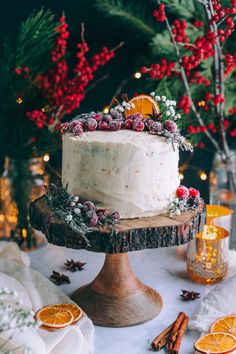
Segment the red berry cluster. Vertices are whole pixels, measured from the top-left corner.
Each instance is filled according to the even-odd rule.
[[[211,93],[208,91],[206,91],[205,94],[205,99],[206,101],[210,101],[212,96],[211,97]]]
[[[197,72],[194,72],[192,76],[189,80],[190,83],[195,83],[200,85],[202,84],[206,86],[209,86],[210,84],[210,80],[208,80],[205,76],[201,75],[199,71],[195,71]]]
[[[194,20],[193,22],[193,26],[199,29],[203,27],[204,23],[200,20]]]
[[[170,40],[174,37],[174,40],[179,49],[180,55],[180,65],[184,70],[189,83],[193,85],[203,85],[207,87],[211,86],[211,82],[206,76],[201,74],[201,63],[205,60],[211,57],[215,57],[215,51],[219,45],[222,46],[225,41],[232,33],[235,27],[236,0],[230,0],[231,5],[222,6],[223,1],[217,0],[212,0],[213,11],[208,25],[208,29],[196,37],[191,42],[186,34],[186,21],[182,19],[174,19],[171,29],[173,36]],[[160,80],[166,77],[174,76],[181,80],[183,79],[180,70],[177,70],[178,66],[171,62],[171,70],[165,70],[162,66],[163,61],[152,65],[148,68],[144,65],[141,69],[141,73],[147,73],[151,78]],[[204,105],[202,101],[196,102],[196,106],[203,111],[208,111],[213,105],[217,106],[222,104],[225,100],[222,94],[212,95],[207,91],[205,95]],[[225,77],[234,71],[236,67],[236,52],[227,54],[225,48],[223,48],[224,64],[224,75]],[[188,129],[190,134],[194,134],[204,132],[207,128],[211,133],[216,134],[218,129],[212,122],[205,126],[200,126],[191,125]],[[184,96],[179,99],[178,107],[183,109],[184,113],[187,114],[190,112],[190,102],[189,97]],[[199,29],[204,28],[204,22],[197,18],[192,21],[193,26]],[[158,21],[166,19],[166,13],[162,18],[160,8],[152,14]],[[229,129],[231,125],[228,119],[224,119],[223,126],[225,130]],[[235,129],[228,133],[232,136],[236,136]],[[229,114],[233,114],[232,110]],[[216,24],[218,26],[212,26]]]
[[[104,65],[114,57],[114,51],[103,47],[100,53],[94,55],[92,58],[88,59],[85,55],[90,51],[87,43],[83,38],[83,41],[77,45],[78,49],[76,56],[77,61],[73,71],[75,76],[71,76],[66,59],[65,59],[67,51],[67,41],[69,36],[68,25],[64,17],[61,16],[57,30],[58,34],[56,38],[54,47],[51,55],[51,59],[54,64],[52,68],[45,73],[37,76],[36,80],[44,96],[48,99],[48,104],[52,109],[54,111],[43,114],[41,110],[35,110],[32,112],[27,112],[27,117],[34,121],[38,128],[41,129],[42,125],[48,125],[53,124],[55,120],[61,120],[65,114],[69,114],[80,106],[81,102],[85,97],[86,88],[91,80],[93,80],[95,71],[97,71],[99,67]]]
[[[223,125],[226,131],[229,127],[230,125],[230,124],[229,120],[225,119],[223,122]]]
[[[161,79],[165,77],[170,77],[173,73],[173,69],[174,69],[176,64],[173,62],[169,62],[165,59],[163,59],[159,62],[161,63],[153,64],[152,64],[150,68],[143,66],[140,70],[141,73],[149,73],[150,77],[154,79],[157,78],[157,79]]]
[[[185,70],[187,76],[191,76],[191,71],[196,68],[200,65],[201,61],[213,56],[214,56],[214,45],[217,40],[217,35],[213,30],[208,30],[204,36],[198,36],[195,40],[193,44],[188,43],[189,39],[186,35],[186,20],[173,20],[173,26],[172,31],[174,38],[177,43],[185,43],[184,48],[192,52],[191,55],[183,55],[181,63]],[[170,70],[160,70],[160,64],[153,64],[149,69],[145,66],[141,68],[142,73],[148,73],[152,78],[156,78],[161,79],[167,76],[167,77],[171,75]],[[204,84],[208,86],[210,82],[207,78],[203,78],[195,81],[198,84]],[[219,30],[218,36],[220,41],[222,41],[223,30]],[[197,21],[199,22],[195,23],[198,27],[202,27],[202,21]],[[229,28],[224,32],[224,35],[230,35],[229,31],[225,32],[230,29]],[[226,18],[228,24],[232,20],[230,16],[229,19]],[[174,63],[171,63],[172,69],[175,67]],[[155,18],[159,12],[154,14]],[[229,10],[232,12],[232,9]]]
[[[205,145],[203,142],[199,142],[198,145],[199,148],[202,149],[206,146]]]
[[[32,110],[34,111],[26,112],[26,116],[30,119],[29,120],[34,122],[38,129],[43,129],[45,125],[47,122],[47,116],[40,110]]]
[[[58,61],[66,54],[67,42],[67,41],[69,37],[68,25],[65,21],[65,18],[63,17],[62,16],[59,20],[59,25],[57,29],[58,35],[55,41],[55,46],[51,54],[51,58],[53,62],[57,62]]]
[[[189,135],[190,134],[195,134],[203,132],[205,132],[207,128],[205,127],[207,126],[200,126],[200,125],[193,127],[195,126],[190,125],[188,128]]]
[[[231,137],[235,137],[236,135],[236,129],[235,127],[232,131],[231,129],[230,135]]]
[[[68,198],[66,202],[67,210],[67,221],[81,222],[81,218],[84,223],[90,227],[95,227],[96,225],[115,224],[119,221],[120,216],[119,211],[109,212],[105,209],[101,209],[96,206],[92,201],[86,201],[82,202],[79,196],[74,196],[68,195]]]
[[[177,42],[188,43],[189,41],[189,39],[186,34],[186,26],[187,28],[186,21],[184,20],[177,20],[177,19],[173,21],[173,27],[171,31],[174,36],[175,41]]]
[[[166,18],[165,13],[165,6],[164,4],[160,4],[158,9],[157,9],[153,11],[153,15],[156,20],[156,21],[160,22],[164,22]]]
[[[16,67],[15,69],[15,73],[18,75],[24,75],[26,78],[29,72],[29,67],[26,66],[22,68],[20,67]]]
[[[225,54],[224,58],[225,66],[225,76],[229,74],[233,71],[236,66],[236,51],[233,55],[229,54]]]
[[[184,109],[183,110],[183,111],[186,115],[187,114],[190,112],[190,106],[191,108],[190,101],[190,100],[188,96],[185,96],[181,97],[181,98],[178,103],[178,108]]]
[[[232,108],[228,111],[230,115],[236,114],[236,107],[234,107]]]
[[[214,134],[218,131],[217,130],[213,122],[211,122],[208,124],[208,128],[211,132],[212,130],[213,135]]]
[[[211,24],[216,23],[223,19],[225,19],[227,26],[230,29],[234,28],[234,25],[231,25],[232,22],[233,24],[232,17],[227,17],[236,13],[236,5],[235,0],[231,0],[231,6],[233,7],[223,8],[222,6],[218,0],[214,0],[212,1],[213,5],[214,14],[210,22]]]
[[[217,94],[216,96],[212,97],[212,101],[214,105],[218,105],[224,102],[225,102],[225,100],[222,96],[221,94]]]
[[[180,199],[186,199],[190,197],[194,198],[198,198],[200,197],[200,193],[197,189],[193,188],[192,187],[188,188],[184,186],[180,186],[177,190],[176,192],[176,196]]]
[[[92,68],[93,71],[95,71],[97,70],[99,66],[103,66],[114,57],[115,54],[113,50],[108,50],[108,48],[106,47],[102,47],[101,53],[96,54],[92,57],[91,62],[93,63]]]

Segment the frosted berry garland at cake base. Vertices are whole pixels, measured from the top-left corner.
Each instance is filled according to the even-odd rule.
[[[98,208],[96,204],[89,200],[82,201],[78,195],[72,195],[68,194],[67,190],[60,185],[54,184],[50,184],[46,189],[46,200],[48,205],[53,212],[59,217],[61,221],[70,226],[70,228],[79,233],[81,237],[85,240],[87,246],[89,246],[89,242],[86,236],[89,232],[93,231],[94,227],[108,227],[114,230],[115,224],[119,221],[120,217],[119,213],[116,211],[110,213],[105,209]]]
[[[180,133],[181,118],[180,114],[175,112],[176,101],[151,93],[151,95],[141,95],[129,100],[125,97],[121,104],[116,100],[116,106],[111,108],[108,114],[100,112],[92,112],[78,116],[70,122],[62,124],[63,144],[62,185],[70,194],[78,194],[82,199],[95,201],[99,207],[105,208],[112,212],[116,210],[120,213],[121,218],[133,218],[157,215],[169,210],[171,204],[174,200],[176,191],[179,185],[178,165],[179,157],[179,149],[191,150],[192,146],[188,142]]]

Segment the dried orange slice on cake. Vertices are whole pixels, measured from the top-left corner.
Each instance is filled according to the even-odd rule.
[[[76,304],[68,303],[66,304],[62,304],[50,305],[53,307],[57,307],[57,308],[69,310],[71,312],[73,316],[73,321],[72,323],[76,322],[82,317],[83,313],[82,309],[78,306]]]
[[[230,315],[220,318],[213,323],[211,327],[210,332],[223,332],[231,334],[235,336],[236,336],[236,315]]]
[[[71,324],[73,321],[74,317],[71,311],[68,310],[64,308],[55,307],[51,306],[48,306],[43,308],[36,313],[36,317],[38,321],[40,321],[42,325],[46,327],[57,328],[61,328]]]
[[[140,113],[146,118],[150,118],[150,116],[148,115],[158,114],[160,113],[160,109],[157,102],[156,102],[154,98],[148,95],[138,95],[130,100],[128,103],[131,105],[131,108],[125,110],[125,116],[127,117],[136,113]]]
[[[236,350],[236,337],[230,334],[221,332],[217,332],[219,333],[210,333],[203,336],[198,339],[195,343],[194,347],[197,352],[205,354],[222,354],[231,353]]]

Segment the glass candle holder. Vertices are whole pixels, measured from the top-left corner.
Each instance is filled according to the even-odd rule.
[[[223,228],[230,232],[231,231],[231,227],[232,217],[233,210],[230,209],[226,207],[218,205],[206,205],[207,215],[206,220],[206,224],[209,225],[215,225]]]
[[[223,228],[213,225],[205,225],[203,231],[197,235],[195,239],[194,239],[188,243],[187,254],[186,260],[188,273],[192,280],[199,283],[208,284],[216,283],[224,278],[227,272],[228,268],[229,240],[229,232]]]

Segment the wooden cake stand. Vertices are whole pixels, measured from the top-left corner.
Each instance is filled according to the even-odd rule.
[[[135,325],[146,322],[158,315],[162,308],[163,302],[160,294],[153,289],[143,284],[134,274],[130,265],[127,252],[145,249],[180,245],[186,243],[202,230],[205,223],[205,207],[200,207],[194,211],[188,211],[174,219],[164,215],[135,219],[121,220],[116,227],[116,234],[105,228],[94,228],[94,232],[87,234],[90,244],[89,248],[82,237],[59,219],[48,207],[44,196],[30,204],[30,216],[32,227],[43,232],[49,243],[75,249],[80,249],[84,248],[90,251],[106,253],[104,265],[95,280],[72,293],[72,300],[79,304],[96,325],[115,327],[121,327]]]

